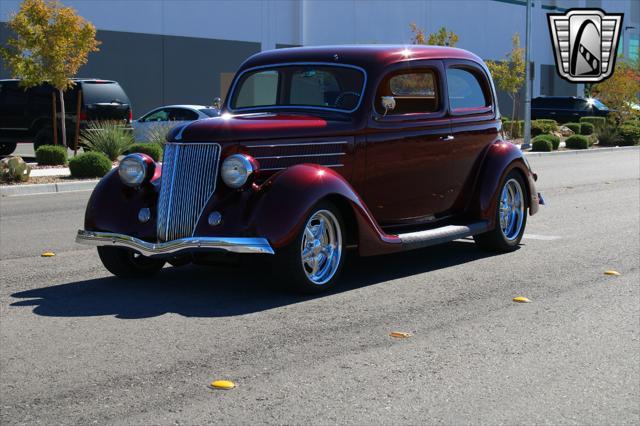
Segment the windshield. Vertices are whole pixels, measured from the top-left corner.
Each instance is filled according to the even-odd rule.
[[[199,111],[205,114],[210,117],[216,117],[220,115],[220,111],[218,109],[212,108],[201,108],[203,109],[199,109]]]
[[[593,99],[592,101],[593,105],[599,109],[600,110],[607,110],[610,109],[599,100],[597,99]]]
[[[240,77],[231,99],[231,109],[241,109],[267,107],[317,107],[348,111],[356,109],[359,104],[362,95],[365,77],[361,70],[349,67],[326,65],[295,65],[269,68],[246,72]]]
[[[83,95],[84,103],[89,105],[99,103],[114,103],[129,104],[129,100],[123,90],[118,83],[112,82],[90,82],[82,82]]]

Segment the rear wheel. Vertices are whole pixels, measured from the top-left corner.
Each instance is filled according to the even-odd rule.
[[[526,225],[527,217],[527,213],[526,192],[523,180],[519,173],[512,171],[505,178],[502,184],[496,208],[495,228],[488,232],[474,236],[474,239],[479,246],[490,251],[503,252],[509,252],[515,250],[518,246],[523,236]]]
[[[118,277],[129,278],[141,278],[153,275],[162,269],[166,261],[151,258],[140,255],[140,254],[130,250],[116,247],[101,246],[97,248],[100,259],[107,270]]]
[[[14,143],[0,143],[0,156],[6,156],[12,154],[15,150],[18,144]]]
[[[33,142],[34,152],[41,146],[46,145],[54,145],[53,134],[53,129],[49,127],[45,127],[37,132]]]
[[[302,229],[290,245],[279,250],[276,254],[275,264],[277,273],[288,288],[297,292],[308,293],[319,293],[327,290],[336,284],[344,262],[344,224],[340,211],[330,202],[321,202],[312,209]]]

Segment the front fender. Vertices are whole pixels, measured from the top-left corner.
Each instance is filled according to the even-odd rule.
[[[313,206],[321,200],[330,197],[341,197],[351,209],[358,228],[358,246],[361,255],[369,255],[395,251],[400,248],[400,241],[397,237],[385,234],[376,223],[368,209],[352,187],[343,177],[331,169],[313,164],[301,164],[289,168],[274,176],[262,185],[252,211],[250,222],[253,234],[267,238],[275,249],[289,245],[301,230]]]
[[[530,169],[521,150],[510,142],[498,141],[490,146],[484,160],[478,181],[478,185],[472,206],[472,216],[489,221],[491,226],[495,225],[497,201],[499,196],[500,185],[506,175],[515,169],[520,172],[525,182],[529,212],[532,216],[539,210],[539,199],[535,184],[536,177]]]

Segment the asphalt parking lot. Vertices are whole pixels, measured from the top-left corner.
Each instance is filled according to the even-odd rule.
[[[0,316],[0,424],[196,424],[211,423],[362,424],[502,423],[515,424],[639,424],[640,418],[640,150],[530,157],[547,203],[529,222],[522,247],[514,253],[496,256],[481,252],[469,240],[392,256],[354,260],[347,270],[342,288],[326,296],[301,298],[271,291],[265,272],[258,268],[204,267],[166,268],[156,279],[139,282],[114,279],[102,268],[95,250],[73,243],[89,192],[0,198]],[[232,379],[238,386],[227,392],[206,387],[214,379]],[[390,338],[392,330],[412,333],[408,339]],[[512,303],[514,296],[527,296],[533,303]],[[40,254],[51,249],[57,256],[43,259]],[[621,272],[620,276],[603,275],[609,268]]]

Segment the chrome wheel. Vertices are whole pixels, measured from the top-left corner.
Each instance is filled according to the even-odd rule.
[[[328,282],[334,276],[340,265],[342,254],[342,235],[339,222],[335,215],[331,212],[327,210],[319,210],[313,214],[306,224],[304,230],[301,247],[301,258],[303,269],[309,281],[316,285],[322,285]]]
[[[499,205],[499,217],[500,227],[503,235],[507,240],[512,241],[518,238],[524,221],[525,209],[524,198],[522,188],[519,182],[515,179],[511,178],[504,185],[500,196]]]

